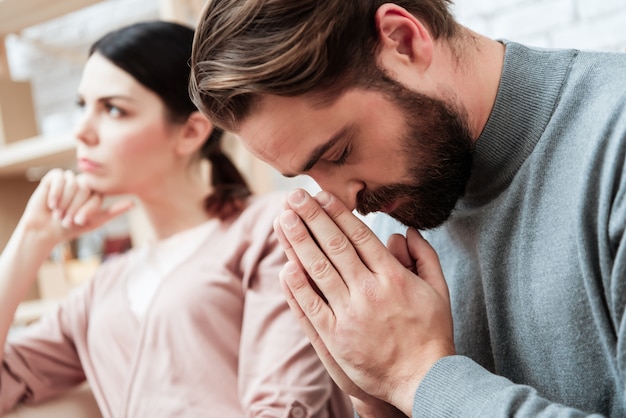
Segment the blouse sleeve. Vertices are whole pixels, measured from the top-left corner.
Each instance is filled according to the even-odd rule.
[[[335,402],[335,406],[330,406],[333,397],[337,397],[337,389],[301,328],[295,316],[290,309],[280,287],[278,275],[280,270],[286,261],[285,255],[272,230],[268,237],[262,256],[258,259],[248,283],[244,305],[239,361],[239,388],[240,398],[247,417],[268,417],[327,418],[335,416],[352,416],[352,409],[347,402]],[[341,404],[338,408],[342,414],[338,415],[332,411],[337,411],[337,403]]]
[[[89,282],[75,290],[54,312],[45,316],[25,329],[18,332],[9,338],[4,349],[4,356],[0,373],[0,413],[11,410],[19,403],[36,403],[69,389],[84,381],[85,378],[79,357],[74,344],[74,330],[78,327],[86,329],[86,307],[90,284]]]

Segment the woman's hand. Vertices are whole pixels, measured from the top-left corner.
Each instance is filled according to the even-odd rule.
[[[84,175],[76,174],[69,170],[53,169],[46,174],[29,200],[25,211],[20,222],[25,229],[38,231],[40,238],[53,245],[66,240],[70,240],[84,233],[97,228],[113,218],[132,208],[134,204],[130,199],[119,201],[107,208],[103,207],[103,196],[99,193],[95,192],[88,186]]]
[[[81,234],[96,228],[131,208],[134,202],[129,199],[119,202],[107,208],[103,207],[103,197],[89,188],[83,176],[77,175],[70,171],[55,169],[45,175],[31,197],[16,229],[4,249],[0,254],[0,347],[4,347],[6,337],[14,316],[15,310],[35,281],[40,267],[57,243],[77,237]]]

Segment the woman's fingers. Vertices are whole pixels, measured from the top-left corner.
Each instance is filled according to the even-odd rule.
[[[60,215],[62,221],[66,217],[67,211],[75,197],[78,189],[78,185],[76,179],[76,175],[72,171],[66,170],[63,174],[63,186],[60,197],[57,202],[57,207],[55,208],[58,212],[57,218]]]
[[[65,175],[63,170],[59,169],[53,169],[46,174],[41,180],[40,185],[47,193],[46,201],[49,209],[53,212],[58,209],[64,188]]]
[[[84,231],[92,230],[102,225],[112,219],[126,212],[135,206],[135,201],[129,198],[116,201],[108,206],[105,206],[102,195],[97,194],[92,194],[88,200],[82,204],[75,214],[73,224],[83,228]]]
[[[63,229],[72,229],[74,233],[82,233],[96,228],[134,207],[134,200],[129,198],[117,200],[106,207],[104,200],[104,196],[93,191],[89,186],[84,175],[76,174],[69,170],[54,169],[47,173],[41,181],[40,193],[47,193],[46,202],[48,208],[52,213],[52,218],[60,222]]]
[[[64,198],[69,200],[64,212],[62,222],[63,227],[67,228],[71,227],[75,224],[80,225],[84,225],[84,219],[78,220],[77,213],[82,206],[91,199],[94,194],[87,184],[83,176],[77,176],[69,180],[66,176],[66,185]],[[67,187],[70,182],[74,187]]]

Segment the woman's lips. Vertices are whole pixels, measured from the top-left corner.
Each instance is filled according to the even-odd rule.
[[[94,172],[101,168],[101,165],[89,159],[85,158],[79,158],[78,161],[78,169],[82,172]]]

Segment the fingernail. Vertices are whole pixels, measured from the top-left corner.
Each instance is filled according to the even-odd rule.
[[[319,204],[324,208],[330,203],[331,199],[330,195],[328,192],[322,191],[316,195],[316,199]]]
[[[62,219],[62,214],[60,210],[56,209],[54,209],[52,215],[53,219],[59,221]]]
[[[74,223],[78,225],[83,226],[85,222],[85,218],[84,215],[76,215],[74,219]]]
[[[298,217],[294,212],[290,211],[287,211],[282,214],[280,219],[281,221],[281,225],[286,228],[290,229],[294,227],[298,222]]]
[[[305,198],[305,193],[302,189],[297,189],[289,193],[288,197],[289,203],[296,205],[300,205],[304,202]]]
[[[66,229],[71,227],[72,226],[72,222],[70,218],[68,216],[61,221],[61,225]]]
[[[287,264],[286,262],[283,268],[284,268],[285,273],[292,274],[296,273],[298,269],[298,266],[296,262],[292,261],[288,261]]]

